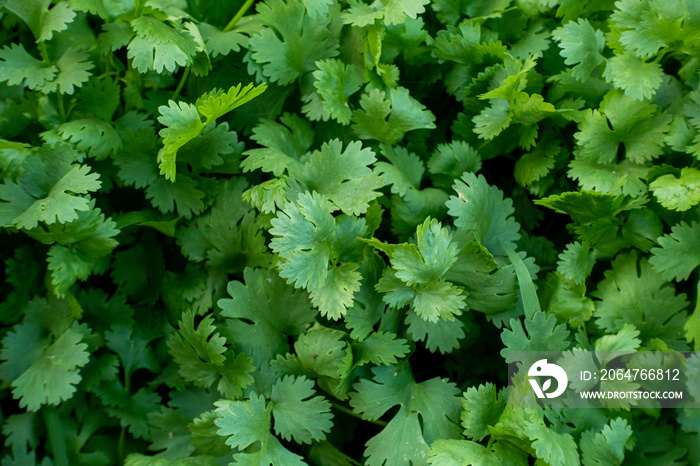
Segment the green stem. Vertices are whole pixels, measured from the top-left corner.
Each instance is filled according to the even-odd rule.
[[[171,100],[175,100],[179,95],[188,77],[190,69],[190,66],[187,66],[185,69],[177,86],[171,97]]]
[[[125,437],[126,429],[127,428],[123,427],[122,426],[118,442],[118,454],[119,464],[124,464],[124,458],[125,460],[124,451]]]
[[[50,64],[49,56],[48,54],[48,50],[45,42],[43,41],[38,43],[38,47],[42,60],[43,64]]]
[[[243,16],[254,2],[254,0],[247,0],[241,7],[235,15],[226,26],[223,30],[223,32],[228,32],[234,28],[237,23]]]
[[[52,453],[54,464],[57,466],[69,466],[69,462],[68,457],[65,438],[63,434],[63,427],[62,422],[56,410],[45,407],[44,416],[47,429],[48,438],[50,449]]]
[[[369,422],[378,426],[385,427],[388,423],[384,421],[378,420],[368,420],[363,418],[350,409],[342,405],[338,404],[334,402],[331,402],[332,406],[337,410],[356,418],[364,421]]]
[[[491,454],[491,449],[494,441],[494,437],[492,436],[490,436],[486,447],[487,451],[487,456],[490,452]]]
[[[57,92],[56,96],[57,98],[57,105],[58,111],[60,116],[63,121],[67,121],[67,117],[64,105],[63,98],[63,94]]]

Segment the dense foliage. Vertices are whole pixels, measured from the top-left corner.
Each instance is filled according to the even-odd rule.
[[[700,350],[699,271],[700,257],[700,2],[693,0],[382,0],[370,4],[357,0],[122,0],[0,0],[0,234],[3,281],[0,297],[2,465],[134,465],[354,465],[679,465],[700,463],[700,413],[689,409],[633,409],[620,402],[605,409],[513,409],[505,404],[509,350]],[[688,373],[700,377],[697,360]]]

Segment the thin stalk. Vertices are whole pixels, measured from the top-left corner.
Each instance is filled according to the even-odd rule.
[[[223,30],[223,32],[228,32],[232,30],[240,19],[241,19],[250,7],[254,2],[254,0],[247,0],[241,7],[235,15],[226,26]]]
[[[123,464],[125,459],[124,452],[125,437],[126,429],[127,428],[123,427],[122,426],[118,442],[118,454],[119,464]]]
[[[187,66],[185,69],[177,86],[171,97],[171,100],[175,100],[179,95],[188,77],[190,70],[190,66]]]
[[[63,121],[67,121],[67,117],[64,105],[63,98],[63,94],[62,94],[58,92],[56,93],[57,103],[57,108],[60,116]]]
[[[385,427],[388,423],[384,421],[378,420],[368,420],[363,418],[350,409],[342,405],[338,404],[334,402],[331,402],[332,406],[339,411],[361,420],[374,424],[378,426]]]

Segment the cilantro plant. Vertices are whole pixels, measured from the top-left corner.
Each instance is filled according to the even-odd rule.
[[[695,410],[630,409],[624,402],[601,409],[515,409],[506,404],[507,365],[514,350],[700,350],[700,2],[693,0],[347,0],[0,0],[0,290],[0,419],[3,435],[1,465],[382,465],[592,466],[700,464],[700,414]],[[691,377],[700,377],[697,357],[686,369]]]

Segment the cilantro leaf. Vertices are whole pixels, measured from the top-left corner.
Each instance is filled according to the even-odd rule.
[[[394,144],[402,140],[406,132],[418,129],[433,129],[435,119],[434,115],[410,95],[407,88],[399,87],[385,92],[375,88],[371,92],[363,94],[360,99],[361,110],[354,110],[352,118],[354,123],[353,129],[361,139],[375,139],[386,144]]]
[[[0,52],[0,82],[7,82],[8,85],[20,85],[28,87],[30,89],[43,89],[46,84],[53,81],[59,69],[54,65],[48,64],[36,59],[27,52],[23,45],[19,44],[12,44],[3,48]]]
[[[105,121],[94,119],[78,119],[61,125],[57,130],[64,141],[75,144],[76,149],[88,153],[99,160],[115,153],[121,148],[122,142],[113,126]]]
[[[391,365],[397,363],[397,358],[402,358],[409,352],[409,348],[405,339],[398,338],[393,334],[386,332],[377,332],[370,335],[352,348],[355,355],[355,364],[359,366],[368,363],[379,365]]]
[[[495,385],[487,383],[476,388],[471,386],[463,394],[462,405],[461,424],[464,429],[464,435],[479,442],[491,433],[487,427],[496,425],[505,407],[506,402],[505,389],[498,391]]]
[[[526,317],[524,321],[524,327],[520,320],[511,319],[510,324],[511,329],[505,329],[502,331],[501,338],[506,347],[501,351],[501,355],[505,358],[508,363],[516,361],[509,355],[509,351],[561,351],[565,350],[569,347],[570,343],[568,339],[570,333],[565,325],[557,324],[556,318],[552,315],[548,316],[543,312],[536,312],[530,317]]]
[[[559,433],[545,426],[542,420],[537,421],[527,421],[525,425],[524,431],[532,442],[532,447],[534,448],[538,458],[542,458],[549,464],[553,466],[578,466],[580,463],[580,459],[577,446],[571,435]]]
[[[582,454],[582,462],[584,466],[591,466],[604,465],[619,466],[624,459],[625,454],[625,450],[632,450],[634,442],[632,436],[633,432],[631,427],[626,420],[618,417],[612,420],[606,425],[605,425],[600,433],[595,433],[591,431],[587,431],[582,434],[580,446]]]
[[[342,61],[335,59],[327,59],[316,62],[318,70],[313,73],[315,79],[314,86],[322,100],[324,109],[335,119],[340,123],[346,125],[350,122],[352,115],[352,111],[348,101],[349,97],[358,91],[363,83],[363,79],[357,68],[353,65],[346,65]]]
[[[244,270],[245,284],[237,281],[229,282],[227,289],[231,298],[219,300],[218,304],[222,310],[222,315],[227,318],[232,344],[244,349],[246,354],[252,358],[256,365],[270,362],[277,354],[289,352],[289,347],[286,337],[303,333],[313,321],[316,313],[310,305],[308,298],[304,293],[296,292],[285,284],[274,272],[249,268]],[[283,308],[285,312],[279,312]]]
[[[135,34],[134,38],[130,41],[127,48],[128,52],[127,57],[133,60],[132,65],[141,73],[146,73],[149,69],[161,74],[164,69],[170,72],[175,71],[176,67],[190,65],[198,48],[197,44],[189,32],[183,29],[176,29],[150,15],[142,15],[132,20],[130,24]]]
[[[584,283],[586,279],[590,274],[595,263],[596,257],[595,250],[591,249],[588,243],[583,243],[575,242],[567,245],[566,250],[559,255],[559,260],[557,263],[557,270],[566,278],[572,280],[578,284]]]
[[[673,286],[665,281],[661,275],[655,271],[645,258],[639,260],[636,251],[618,255],[612,262],[612,269],[605,272],[605,279],[601,281],[593,295],[601,301],[596,302],[596,321],[600,327],[612,333],[621,330],[625,324],[632,324],[639,330],[641,339],[645,342],[652,338],[662,339],[672,348],[682,344],[683,327],[686,317],[685,309],[688,303],[684,294],[677,295]]]
[[[464,440],[454,440],[440,439],[433,443],[429,452],[428,464],[435,466],[448,466],[456,464],[467,466],[473,465],[484,466],[495,466],[501,464],[495,455],[489,455],[486,447],[475,442]]]
[[[438,350],[443,354],[449,353],[460,346],[460,342],[466,335],[464,330],[465,324],[458,318],[451,320],[438,319],[435,323],[420,317],[415,311],[411,310],[406,315],[405,322],[408,326],[407,330],[410,336],[416,341],[424,341],[429,351],[434,352]]]
[[[226,378],[218,384],[219,391],[226,396],[240,396],[244,388],[254,381],[249,374],[252,368],[252,361],[241,355],[236,357],[225,347],[226,339],[220,335],[212,324],[214,320],[209,316],[205,317],[194,330],[194,311],[186,311],[179,323],[180,329],[179,334],[172,334],[168,341],[169,352],[173,356],[175,363],[179,365],[179,371],[183,378],[203,388],[208,388],[222,377]]]
[[[681,211],[686,211],[692,207],[700,203],[700,171],[690,167],[682,168],[678,178],[671,174],[667,174],[660,177],[649,184],[649,188],[662,206],[670,210]]]
[[[367,5],[358,1],[352,3],[352,5],[343,15],[343,21],[347,24],[362,27],[372,24],[378,19],[383,19],[385,25],[400,24],[404,23],[407,17],[415,19],[417,15],[425,11],[424,5],[429,4],[428,0],[388,0],[380,9],[375,10],[373,6]]]
[[[280,266],[280,276],[296,286],[310,290],[313,303],[318,307],[322,314],[334,319],[340,318],[352,304],[352,296],[360,287],[360,276],[357,263],[349,262],[336,266],[332,265],[351,244],[358,241],[353,237],[362,235],[365,228],[364,222],[338,223],[331,214],[333,206],[325,196],[307,192],[299,195],[297,202],[288,202],[283,209],[271,223],[270,233],[276,237],[270,242],[270,248],[285,260]],[[346,226],[350,227],[351,237],[345,239],[344,230]]]
[[[427,219],[424,223],[417,228],[417,244],[401,244],[394,247],[391,256],[392,269],[388,269],[377,285],[377,290],[386,293],[384,300],[393,307],[400,307],[410,303],[417,315],[434,324],[438,319],[453,320],[455,315],[459,315],[466,304],[461,290],[442,278],[454,263],[458,253],[457,244],[452,242],[451,234],[435,219]]]
[[[249,171],[260,169],[265,172],[271,172],[276,176],[280,176],[287,170],[302,169],[297,165],[314,142],[314,133],[308,122],[293,114],[285,113],[279,119],[282,124],[264,119],[254,128],[251,138],[266,148],[247,150],[244,154],[248,156],[241,164],[244,171]]]
[[[234,30],[225,32],[220,30],[211,24],[204,23],[200,23],[198,27],[203,39],[210,57],[215,58],[220,55],[225,56],[232,52],[238,52],[243,45],[244,47],[248,45],[248,37],[238,31]]]
[[[648,63],[637,57],[631,54],[615,55],[607,61],[606,67],[603,76],[607,82],[613,83],[615,87],[624,91],[626,95],[635,100],[641,101],[653,97],[663,80],[663,73],[659,63]]]
[[[267,403],[262,395],[258,395],[252,392],[249,400],[241,401],[221,401],[217,410],[218,417],[214,422],[219,427],[218,434],[227,438],[226,443],[241,452],[234,454],[234,460],[248,464],[270,465],[274,464],[295,465],[303,465],[302,458],[287,450],[271,432],[271,414],[273,410],[273,403]],[[261,447],[256,451],[249,453],[245,452],[246,448],[257,441]]]
[[[67,28],[67,24],[72,22],[76,15],[68,2],[62,2],[58,3],[49,9],[50,4],[50,0],[6,0],[2,6],[20,17],[29,27],[36,38],[37,42],[42,42],[52,39],[54,32],[62,31]]]
[[[78,211],[88,211],[90,201],[81,195],[99,189],[101,185],[98,173],[90,173],[91,166],[71,164],[72,155],[63,146],[52,150],[46,146],[25,160],[25,172],[18,178],[17,182],[7,179],[0,189],[0,205],[0,225],[29,229],[36,227],[40,221],[50,225],[56,222],[65,223],[78,219]],[[42,161],[47,161],[54,157],[53,166],[44,165]]]
[[[700,265],[700,223],[694,222],[689,225],[684,221],[672,227],[671,233],[658,239],[659,247],[652,248],[649,262],[658,273],[666,280],[687,280],[691,272]]]
[[[600,107],[600,112],[594,110],[586,112],[579,126],[579,132],[574,135],[577,141],[576,156],[577,160],[589,160],[604,163],[612,163],[617,161],[618,148],[620,143],[625,144],[626,158],[636,163],[641,163],[659,156],[663,151],[663,136],[668,129],[669,117],[658,111],[658,107],[652,104],[644,102],[636,102],[618,91],[610,91],[605,97]],[[612,128],[608,127],[608,119]]]
[[[315,63],[320,60],[337,56],[338,41],[329,26],[330,18],[326,15],[312,19],[302,2],[278,0],[268,0],[257,5],[259,18],[266,27],[258,29],[249,39],[249,57],[261,66],[263,75],[282,85],[289,84],[302,75],[315,69]]]
[[[426,462],[429,449],[428,445],[438,439],[459,438],[459,430],[451,420],[455,418],[459,409],[459,400],[454,385],[436,378],[416,384],[405,363],[395,367],[387,366],[373,368],[374,381],[363,379],[353,387],[357,390],[351,394],[350,404],[355,412],[362,415],[364,419],[374,420],[379,418],[394,406],[400,406],[399,410],[386,427],[379,434],[368,441],[365,454],[368,458],[367,464],[380,465],[392,458],[405,458],[414,462]]]
[[[565,58],[565,65],[577,65],[572,68],[572,76],[579,81],[585,81],[596,67],[605,61],[604,57],[601,53],[605,44],[605,39],[602,31],[594,29],[586,19],[581,18],[577,21],[570,21],[563,26],[552,31],[553,38],[560,43],[561,52],[561,56]]]
[[[86,350],[88,346],[81,342],[83,335],[75,329],[68,329],[51,344],[45,347],[41,356],[24,372],[12,382],[12,392],[14,397],[20,399],[19,406],[35,412],[44,404],[56,405],[72,397],[81,378],[78,369],[89,362],[89,354]]]
[[[371,201],[381,195],[376,190],[384,185],[383,179],[376,170],[372,170],[368,167],[377,159],[371,149],[362,147],[361,143],[355,142],[349,143],[343,152],[341,140],[334,139],[323,144],[320,150],[311,153],[307,162],[298,174],[294,169],[291,174],[298,179],[305,182],[309,189],[325,196],[343,212],[349,215],[357,215],[365,213]]]
[[[454,188],[459,197],[452,196],[446,204],[450,215],[455,218],[455,226],[462,230],[467,237],[475,239],[493,254],[500,255],[506,255],[500,243],[502,241],[511,248],[515,249],[515,243],[520,237],[519,230],[521,226],[511,217],[514,211],[511,199],[503,199],[503,193],[496,187],[490,186],[482,175],[477,176],[471,173],[464,173],[461,179],[455,182]]]
[[[158,156],[160,171],[166,178],[174,182],[176,178],[176,156],[179,149],[202,133],[205,128],[217,119],[241,105],[251,100],[266,90],[265,84],[255,87],[251,84],[241,88],[241,84],[232,87],[226,92],[216,89],[202,95],[197,101],[195,105],[183,102],[177,103],[171,100],[168,106],[162,106],[158,108],[160,115],[158,121],[165,126],[159,133],[163,139],[164,147],[159,151]],[[205,122],[201,121],[200,114],[205,117]]]
[[[327,433],[333,425],[331,420],[333,416],[330,412],[331,404],[321,396],[310,397],[314,396],[313,381],[303,377],[295,378],[291,376],[285,376],[273,385],[271,395],[275,432],[286,440],[292,438],[299,443],[309,443],[324,440]]]

